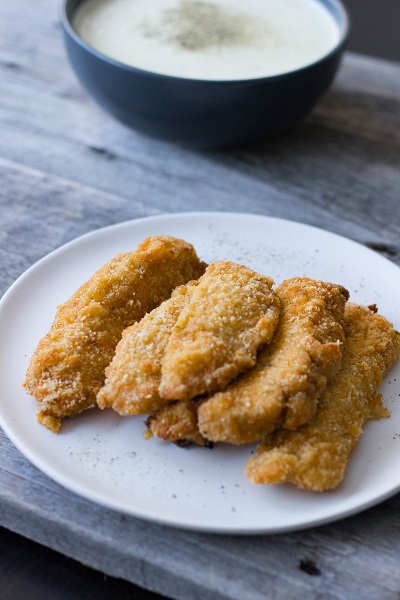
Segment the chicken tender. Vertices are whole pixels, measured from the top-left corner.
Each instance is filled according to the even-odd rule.
[[[201,435],[197,426],[197,408],[196,401],[178,401],[165,406],[156,413],[148,418],[146,422],[147,430],[144,437],[150,437],[152,434],[166,441],[171,441],[183,447],[193,443],[197,445],[210,447],[213,445]]]
[[[203,393],[222,389],[241,372],[252,367],[256,361],[256,355],[260,346],[270,342],[278,322],[280,307],[279,299],[272,289],[273,281],[269,278],[257,273],[246,267],[227,261],[217,261],[208,267],[195,290],[189,303],[183,308],[169,339],[162,362],[162,375],[159,395],[166,400],[188,400]]]
[[[38,413],[38,420],[54,432],[58,432],[62,418],[75,415],[95,404],[97,394],[104,382],[105,370],[111,359],[124,329],[138,320],[168,297],[174,288],[200,276],[204,270],[204,266],[199,260],[192,245],[170,236],[149,237],[141,243],[135,252],[120,254],[99,270],[64,304],[58,310],[50,331],[40,342],[30,362],[24,386],[41,404]]]
[[[349,303],[346,308],[345,319],[346,339],[344,345],[342,368],[335,378],[328,386],[320,401],[318,411],[310,421],[295,432],[281,430],[273,433],[257,450],[256,455],[249,460],[246,467],[246,475],[254,483],[272,484],[290,482],[301,488],[314,491],[324,491],[336,487],[343,480],[350,454],[362,433],[362,427],[367,420],[389,416],[387,409],[383,408],[380,395],[376,395],[376,391],[383,378],[400,354],[400,336],[386,319],[372,312],[368,308]]]
[[[276,291],[281,301],[281,317],[275,337],[271,345],[266,347],[260,354],[255,368],[241,376],[224,390],[213,395],[199,407],[199,428],[204,437],[214,442],[226,442],[238,445],[261,440],[279,424],[288,429],[295,429],[312,417],[316,410],[318,401],[327,384],[339,370],[341,363],[341,348],[344,338],[344,308],[349,294],[342,286],[304,278],[295,278],[283,282]]]
[[[161,398],[159,394],[159,387],[161,380],[161,361],[164,351],[172,330],[175,325],[181,311],[191,297],[197,282],[192,281],[184,286],[180,286],[173,292],[172,296],[138,322],[124,330],[122,338],[118,344],[112,361],[106,370],[106,380],[97,397],[97,403],[102,408],[111,407],[120,414],[124,416],[153,413],[162,407],[167,401]]]

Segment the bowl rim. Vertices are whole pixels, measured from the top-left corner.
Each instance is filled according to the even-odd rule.
[[[137,75],[188,85],[212,85],[216,86],[249,85],[271,81],[275,81],[304,72],[322,63],[338,53],[342,52],[347,43],[350,33],[350,19],[348,11],[341,0],[315,0],[319,3],[323,4],[334,18],[339,30],[339,38],[333,48],[316,60],[301,67],[273,75],[260,77],[232,79],[215,79],[193,78],[166,74],[144,69],[123,63],[100,52],[84,40],[77,32],[68,16],[68,5],[74,1],[78,6],[86,0],[61,0],[59,7],[59,18],[64,31],[78,45],[97,59],[110,65]],[[338,20],[333,16],[330,7],[334,8],[339,16]]]

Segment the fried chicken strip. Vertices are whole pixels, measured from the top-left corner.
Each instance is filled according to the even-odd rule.
[[[159,387],[161,380],[161,361],[172,330],[183,308],[189,302],[198,281],[192,281],[187,284],[179,287],[173,292],[172,296],[138,322],[124,330],[122,337],[117,346],[114,357],[106,371],[106,380],[97,397],[97,403],[102,408],[111,407],[121,415],[126,416],[153,413],[162,408],[167,401],[161,398],[159,394]]]
[[[144,437],[150,437],[153,435],[166,441],[171,441],[183,447],[193,443],[197,445],[210,447],[212,444],[201,435],[197,426],[197,408],[196,401],[179,401],[171,403],[163,407],[155,414],[151,416],[146,420],[147,430]]]
[[[195,290],[190,301],[183,309],[170,336],[162,361],[162,375],[160,387],[160,397],[169,400],[188,400],[203,393],[222,389],[241,372],[252,367],[256,361],[256,355],[260,346],[270,342],[278,321],[280,306],[279,299],[272,289],[273,281],[268,277],[263,276],[244,266],[227,261],[217,261],[208,267]]]
[[[343,480],[350,454],[362,433],[362,427],[367,420],[389,416],[387,409],[383,408],[380,395],[376,391],[383,378],[400,355],[400,336],[386,319],[366,308],[350,303],[346,306],[345,321],[346,339],[344,345],[342,368],[335,378],[328,386],[320,401],[318,411],[310,421],[295,432],[281,430],[275,432],[262,444],[258,447],[256,454],[247,462],[246,475],[254,483],[272,484],[290,482],[301,488],[314,491],[322,491],[334,488]]]
[[[344,308],[349,294],[342,286],[304,278],[294,278],[283,282],[276,291],[281,300],[281,317],[273,342],[260,353],[255,368],[239,377],[224,390],[213,395],[198,408],[198,421],[200,432],[209,440],[215,442],[226,442],[238,445],[261,440],[279,424],[288,429],[295,429],[312,417],[316,410],[318,401],[327,384],[339,370],[341,362],[341,345],[344,339]]]
[[[59,307],[50,331],[40,342],[30,362],[24,385],[41,405],[38,412],[38,420],[54,432],[58,432],[62,418],[75,415],[96,404],[96,395],[104,382],[104,372],[112,357],[124,329],[138,320],[168,297],[174,288],[200,276],[204,270],[204,265],[199,260],[192,245],[170,236],[156,236],[145,239],[135,252],[120,254],[96,272],[66,303]]]

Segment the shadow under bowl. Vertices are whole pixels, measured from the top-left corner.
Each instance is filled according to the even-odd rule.
[[[264,138],[276,136],[291,128],[309,113],[330,85],[337,71],[348,36],[349,28],[348,16],[340,0],[319,0],[331,14],[339,29],[339,39],[335,47],[324,57],[302,68],[279,75],[260,78],[223,81],[182,78],[160,74],[125,65],[100,53],[85,42],[72,26],[77,7],[86,0],[63,0],[61,11],[61,20],[68,57],[79,80],[88,93],[108,112],[120,121],[133,128],[152,137],[199,149],[233,146],[252,143]]]

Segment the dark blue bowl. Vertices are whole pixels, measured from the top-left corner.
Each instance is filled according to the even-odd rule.
[[[279,75],[247,80],[219,81],[189,79],[158,74],[128,66],[105,56],[89,46],[77,33],[72,26],[74,13],[83,0],[62,0],[61,19],[67,51],[71,64],[83,86],[103,108],[119,120],[131,127],[150,136],[196,148],[223,147],[254,142],[262,138],[275,136],[294,126],[310,111],[330,85],[336,73],[348,37],[349,23],[347,13],[339,0],[320,0],[334,18],[339,27],[340,39],[335,48],[321,59],[303,68]]]

